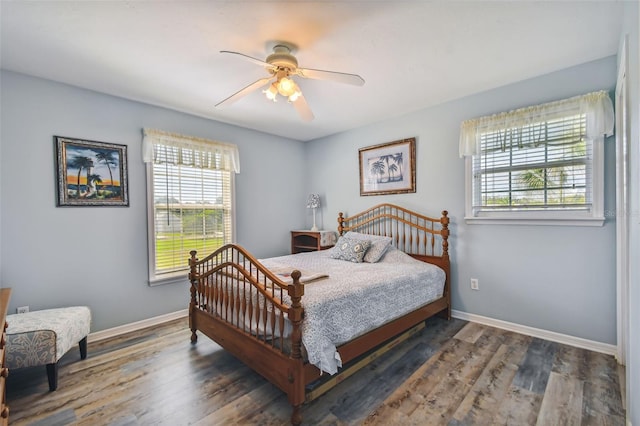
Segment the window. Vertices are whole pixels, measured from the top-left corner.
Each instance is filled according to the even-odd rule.
[[[612,134],[613,120],[613,109],[608,93],[601,91],[578,97],[463,122],[461,127],[460,150],[461,156],[466,156],[467,182],[465,219],[470,223],[494,223],[499,220],[508,223],[523,223],[601,225],[603,221],[603,137]]]
[[[234,173],[239,171],[238,152],[234,145],[177,135],[145,128],[144,147],[144,159],[147,164],[148,197],[149,279],[150,285],[187,279],[186,274],[191,250],[197,250],[201,258],[233,240]]]

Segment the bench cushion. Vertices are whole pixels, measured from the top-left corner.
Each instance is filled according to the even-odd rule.
[[[72,347],[89,334],[91,322],[90,308],[83,306],[34,311],[23,314],[8,315],[6,320],[9,325],[7,329],[6,363],[9,368],[21,368],[55,363]]]

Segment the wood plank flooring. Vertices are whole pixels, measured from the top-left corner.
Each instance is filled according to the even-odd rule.
[[[304,425],[624,425],[625,410],[622,402],[620,377],[625,376],[613,357],[464,321],[434,318],[427,321],[427,327],[376,360],[322,396],[303,407]],[[190,344],[187,320],[183,319],[96,343],[89,342],[87,359],[81,362],[77,348],[72,350],[60,361],[58,390],[49,393],[45,369],[41,367],[11,371],[7,381],[7,399],[11,425],[211,425],[226,424],[285,425],[289,423],[290,409],[285,395],[202,334],[195,345]]]

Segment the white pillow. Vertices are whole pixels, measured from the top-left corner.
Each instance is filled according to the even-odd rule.
[[[348,231],[344,236],[348,238],[371,241],[371,245],[364,255],[364,262],[375,263],[379,261],[391,245],[392,241],[392,237],[373,235],[365,234],[352,231]]]

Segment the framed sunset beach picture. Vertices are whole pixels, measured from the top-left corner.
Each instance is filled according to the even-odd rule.
[[[57,206],[129,206],[127,178],[127,146],[125,145],[54,136],[56,159],[57,191]]]

